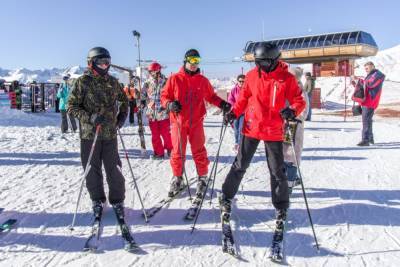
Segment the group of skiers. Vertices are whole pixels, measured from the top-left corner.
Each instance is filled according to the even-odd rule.
[[[277,226],[282,228],[289,205],[289,186],[285,169],[284,144],[284,124],[302,114],[306,107],[306,101],[294,75],[290,74],[287,65],[279,60],[280,52],[276,45],[262,44],[255,49],[255,67],[246,74],[238,77],[240,92],[230,104],[218,96],[207,78],[201,74],[199,66],[201,59],[198,50],[190,49],[185,53],[181,69],[167,79],[161,73],[161,66],[156,62],[149,66],[149,78],[143,85],[143,96],[139,104],[148,108],[146,112],[152,134],[154,157],[163,159],[165,150],[169,155],[173,176],[168,196],[174,196],[185,186],[183,178],[187,144],[189,141],[198,176],[195,201],[199,201],[205,192],[209,161],[205,146],[204,119],[206,112],[205,101],[222,109],[224,124],[231,124],[235,120],[244,120],[237,125],[243,124],[242,135],[238,134],[237,143],[237,155],[222,187],[222,194],[219,200],[224,218],[230,217],[231,203],[260,141],[264,142],[271,182],[272,202],[277,211]],[[87,71],[77,79],[68,99],[68,113],[79,120],[80,128],[82,166],[91,166],[86,177],[86,185],[92,201],[95,217],[101,216],[103,205],[106,199],[103,182],[102,164],[104,164],[109,190],[108,200],[114,209],[119,221],[123,221],[124,214],[125,184],[121,169],[121,163],[118,153],[117,130],[123,126],[128,114],[129,101],[117,79],[108,74],[111,62],[111,56],[105,48],[97,47],[90,50],[87,58],[88,66]],[[287,159],[294,166],[293,160]],[[297,131],[303,131],[300,126]]]
[[[236,157],[222,185],[222,193],[219,198],[222,219],[229,220],[231,211],[231,204],[260,141],[264,142],[266,158],[270,175],[272,203],[276,210],[276,229],[273,242],[279,248],[282,241],[291,188],[301,182],[297,176],[303,142],[304,127],[302,123],[308,116],[310,104],[308,92],[301,84],[302,68],[288,69],[287,65],[280,60],[280,52],[276,45],[261,42],[254,50],[255,67],[246,74],[237,76],[238,84],[229,97],[228,102],[218,96],[207,78],[200,73],[201,56],[197,50],[191,49],[185,53],[181,69],[167,79],[161,72],[161,65],[155,62],[148,66],[149,78],[144,82],[139,102],[129,88],[124,91],[117,79],[108,74],[111,62],[111,56],[105,48],[97,47],[90,50],[87,59],[88,67],[85,73],[76,80],[68,100],[68,115],[79,120],[81,144],[81,156],[83,168],[89,167],[86,177],[86,185],[93,203],[93,210],[96,218],[100,218],[106,198],[103,183],[102,164],[104,164],[109,190],[108,200],[114,209],[123,230],[124,214],[125,184],[118,152],[117,131],[123,126],[128,115],[128,107],[132,109],[147,107],[146,114],[152,134],[153,159],[163,159],[166,151],[169,156],[173,175],[168,196],[172,198],[188,186],[184,181],[187,142],[190,144],[197,173],[196,195],[193,203],[197,205],[205,193],[209,162],[205,144],[204,121],[207,102],[223,110],[223,121],[225,125],[234,124]],[[64,96],[61,89],[60,97]]]

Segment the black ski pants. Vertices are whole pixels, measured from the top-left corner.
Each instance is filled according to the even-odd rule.
[[[121,169],[121,160],[119,159],[117,138],[110,140],[97,140],[91,161],[90,163],[91,167],[86,179],[86,186],[89,192],[91,200],[98,200],[105,202],[106,198],[104,189],[102,169],[102,163],[104,165],[109,191],[109,200],[110,204],[116,204],[124,201],[125,197],[125,181]],[[92,146],[93,140],[81,140],[81,158],[83,167],[85,168],[90,152]]]
[[[287,177],[284,170],[283,143],[280,141],[264,141],[266,155],[270,176],[271,193],[273,206],[277,209],[287,209],[289,206],[289,197]],[[222,186],[222,191],[225,196],[230,199],[233,199],[239,188],[242,179],[252,159],[260,141],[260,140],[244,136],[242,137],[238,153],[226,178]]]
[[[134,124],[134,116],[135,112],[134,111],[137,106],[136,101],[137,100],[132,100],[130,101],[129,102],[129,122],[130,124]]]

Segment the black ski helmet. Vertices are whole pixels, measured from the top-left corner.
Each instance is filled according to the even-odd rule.
[[[186,61],[186,58],[191,56],[196,57],[200,57],[200,56],[199,52],[195,49],[188,49],[190,50],[186,51],[184,58]]]
[[[108,50],[102,47],[95,47],[89,50],[87,58],[88,62],[90,62],[95,58],[111,58],[110,54]]]
[[[254,54],[255,64],[259,67],[259,71],[262,70],[267,73],[271,72],[276,69],[276,68],[278,64],[278,60],[281,54],[277,46],[271,43],[265,42],[261,42],[256,44],[254,50]],[[261,72],[259,72],[259,77],[261,74]]]
[[[261,43],[256,43],[254,50],[254,59],[257,60],[277,60],[280,56],[281,54],[277,46],[271,43],[265,42],[259,42]]]

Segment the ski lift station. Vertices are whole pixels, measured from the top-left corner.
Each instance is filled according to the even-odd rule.
[[[264,42],[276,44],[280,48],[282,55],[282,60],[288,63],[297,64],[313,64],[313,75],[317,77],[338,76],[348,76],[354,74],[354,60],[363,57],[373,56],[377,54],[378,48],[376,43],[371,34],[361,31],[353,31],[351,32],[342,32],[280,39],[276,39],[258,42],[250,41],[245,45],[243,60],[249,62],[254,61],[253,52],[257,43]]]

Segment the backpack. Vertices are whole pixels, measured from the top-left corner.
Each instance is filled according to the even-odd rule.
[[[360,79],[355,86],[355,90],[352,97],[352,100],[359,103],[362,103],[365,99],[364,85],[362,80]]]

